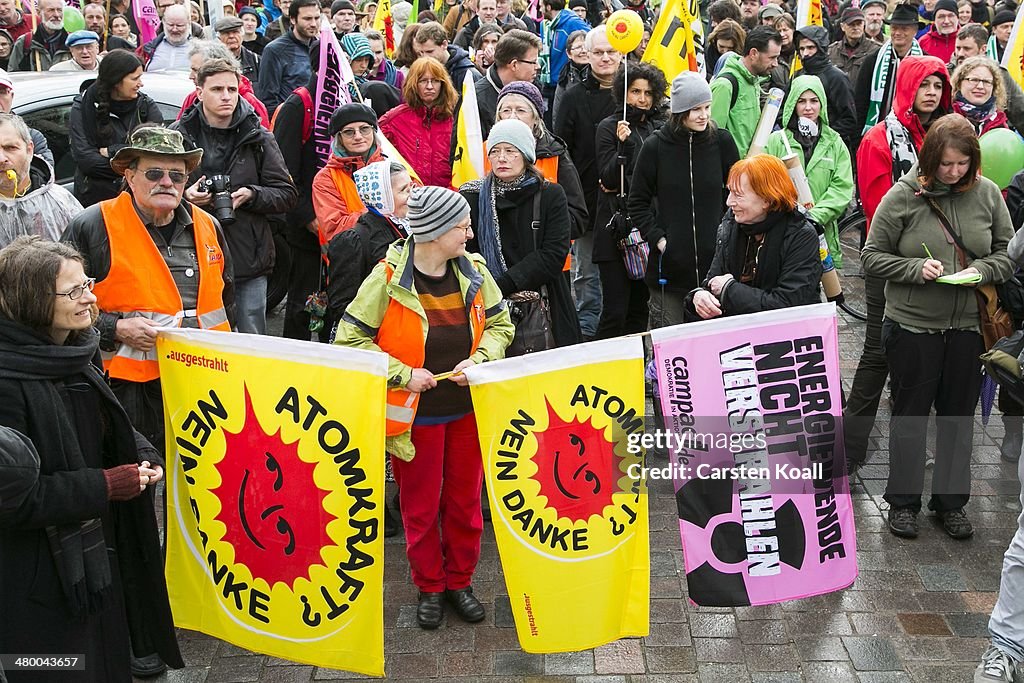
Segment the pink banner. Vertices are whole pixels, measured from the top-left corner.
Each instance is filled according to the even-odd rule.
[[[324,27],[320,35],[320,57],[314,113],[313,140],[321,165],[326,163],[331,153],[332,138],[329,133],[329,125],[332,115],[339,107],[352,101],[352,97],[347,84],[354,82],[354,76],[347,58],[343,52],[333,30]]]
[[[153,0],[132,0],[131,4],[134,18],[139,30],[139,36],[140,46],[154,39],[160,30],[161,22],[157,14],[156,8]]]
[[[657,378],[665,430],[657,435],[669,452],[669,468],[674,481],[690,599],[699,605],[730,606],[770,604],[830,592],[850,586],[857,576],[855,526],[845,469],[837,331],[834,305],[826,304],[719,319],[652,331]]]

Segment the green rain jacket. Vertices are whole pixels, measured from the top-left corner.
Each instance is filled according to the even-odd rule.
[[[795,115],[796,104],[801,95],[809,89],[816,94],[821,104],[819,123],[820,135],[809,162],[804,157],[803,149],[795,140],[793,133],[788,127],[772,133],[766,146],[766,152],[781,159],[787,154],[783,136],[787,140],[792,151],[796,153],[805,171],[814,201],[814,205],[809,212],[812,218],[823,226],[829,249],[836,267],[842,268],[842,255],[838,238],[838,221],[845,211],[853,196],[854,184],[849,151],[838,133],[828,126],[827,101],[823,85],[816,75],[800,75],[793,80],[782,110],[782,121],[788,124]]]
[[[710,87],[712,92],[711,117],[719,127],[728,130],[735,142],[741,158],[745,156],[751,143],[761,115],[761,93],[760,82],[766,78],[757,77],[749,72],[738,55],[733,55],[728,58],[720,73],[711,82]],[[727,73],[734,79],[739,88],[733,105],[733,85],[730,79],[722,76]]]

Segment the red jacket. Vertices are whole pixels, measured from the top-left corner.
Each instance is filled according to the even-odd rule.
[[[353,227],[366,209],[359,197],[352,179],[354,172],[372,163],[386,159],[376,146],[368,158],[360,156],[339,157],[332,153],[326,165],[315,175],[312,186],[312,199],[319,226],[321,245],[326,245],[338,233]],[[340,192],[333,173],[334,169],[341,171],[339,179],[343,185],[344,192]]]
[[[893,99],[893,112],[909,133],[914,149],[919,151],[926,131],[913,109],[917,91],[923,81],[930,75],[937,74],[943,78],[944,86],[939,108],[932,116],[932,120],[936,120],[944,113],[950,111],[951,93],[948,72],[942,59],[931,56],[910,56],[902,60],[896,74],[896,87]],[[857,180],[863,209],[869,223],[883,197],[894,184],[893,173],[893,156],[887,140],[885,123],[882,119],[864,135],[857,152]]]
[[[381,131],[416,172],[424,185],[434,185],[447,188],[451,186],[452,166],[450,147],[454,121],[453,117],[439,118],[434,110],[426,108],[414,109],[407,104],[402,104],[388,112],[381,118],[379,124]]]
[[[267,109],[263,103],[256,97],[250,81],[244,76],[240,76],[239,91],[240,97],[251,104],[259,117],[263,128],[270,131],[270,121]],[[182,114],[190,108],[197,99],[196,91],[192,91],[185,99],[180,110],[177,118],[180,119]]]
[[[957,31],[945,36],[938,33],[934,24],[927,33],[918,39],[919,44],[925,54],[937,57],[947,64],[950,62],[954,51]]]

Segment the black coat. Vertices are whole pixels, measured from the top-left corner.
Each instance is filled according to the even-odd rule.
[[[533,184],[498,198],[496,203],[502,249],[508,271],[495,279],[504,296],[526,290],[536,291],[546,284],[550,298],[553,336],[558,347],[581,342],[581,334],[574,304],[567,279],[562,270],[570,244],[570,220],[564,190],[557,184],[545,182],[541,185]],[[479,212],[480,182],[465,184],[460,191],[470,204],[472,225],[479,226]],[[531,225],[534,211],[534,195],[541,191],[540,210],[540,227],[537,232],[535,249]],[[480,252],[475,236],[467,246],[470,251]]]
[[[572,223],[571,236],[574,239],[582,235],[587,229],[590,223],[585,197],[578,172],[566,148],[565,143],[548,131],[545,135],[536,141],[536,155],[538,160],[554,157],[558,157],[558,165],[557,182],[565,192],[570,218]]]
[[[313,135],[303,141],[304,122],[306,117],[305,106],[301,97],[293,93],[286,98],[276,112],[273,127],[273,131],[286,166],[298,190],[297,200],[291,209],[284,214],[285,221],[284,234],[290,246],[295,249],[319,253],[319,243],[316,235],[305,227],[316,218],[312,200],[312,185],[315,175],[326,163],[316,152]],[[313,103],[317,100],[316,73],[306,85]]]
[[[735,279],[726,285],[720,296],[723,315],[738,315],[818,303],[822,266],[819,254],[819,241],[816,229],[800,210],[791,212],[765,233],[757,258],[757,274],[751,284],[744,284]],[[714,258],[705,280],[727,273],[740,277],[728,265],[733,258],[739,233],[739,227],[730,209],[724,217],[717,236]]]
[[[702,133],[678,132],[668,123],[646,140],[640,151],[635,164],[627,204],[629,215],[650,246],[651,251],[646,278],[649,288],[659,289],[659,272],[668,281],[664,287],[666,291],[685,293],[697,286],[710,265],[714,254],[716,233],[725,210],[726,186],[729,171],[739,156],[734,140],[728,130],[716,128],[712,124]],[[658,252],[657,243],[664,236],[668,242],[663,256]]]
[[[234,279],[242,281],[268,274],[273,270],[275,252],[269,215],[287,212],[296,204],[297,192],[274,136],[260,125],[259,117],[248,102],[240,99],[233,119],[226,129],[214,129],[206,122],[201,103],[197,101],[171,128],[180,131],[185,139],[185,149],[200,147],[206,150],[203,160],[187,181],[190,186],[204,174],[208,178],[218,173],[230,176],[232,189],[248,187],[254,191],[253,199],[234,210],[236,221],[228,226],[222,224],[233,259]],[[221,157],[215,150],[226,140],[229,144],[229,152]],[[214,215],[212,202],[204,209]]]
[[[143,494],[127,502],[109,502],[103,469],[144,460],[163,465],[159,455],[134,429],[95,365],[68,371],[69,375],[50,380],[24,379],[6,361],[0,369],[0,424],[27,435],[40,454],[40,478],[17,511],[0,519],[0,642],[0,650],[7,653],[77,654],[86,656],[86,670],[75,675],[38,674],[30,680],[70,680],[103,683],[132,681],[128,668],[128,635],[138,656],[158,653],[170,667],[183,667],[175,636],[164,577],[163,563],[152,495]],[[97,518],[101,519],[112,573],[112,593],[99,611],[76,620],[68,607],[47,536],[47,528]],[[0,354],[9,357],[22,348],[60,348],[27,328],[0,318]],[[52,383],[63,400],[44,410],[30,410],[30,396],[36,395],[32,385]],[[81,451],[86,467],[68,470],[57,444],[71,441]],[[102,419],[82,422],[81,415],[103,415]]]
[[[858,121],[852,86],[846,74],[828,59],[828,34],[823,27],[806,27],[800,31],[803,36],[815,42],[819,51],[813,56],[802,62],[802,73],[817,76],[821,81],[825,91],[829,126],[839,134],[851,152],[855,152],[861,137],[861,125]]]
[[[496,65],[491,65],[482,78],[477,78],[474,84],[482,135],[485,141],[491,128],[495,123],[498,94],[504,85],[498,74]],[[453,129],[453,151],[455,148],[456,130]]]
[[[94,95],[96,86],[90,86],[84,94],[75,97],[70,111],[69,128],[71,143],[70,150],[76,165],[75,178],[75,195],[85,207],[117,196],[121,192],[122,178],[111,169],[110,161],[121,148],[125,147],[129,133],[137,126],[144,122],[163,123],[163,118],[156,103],[144,93],[140,93],[131,112],[119,117],[111,112],[109,135],[100,135],[97,129]],[[106,147],[108,151],[108,156],[101,155],[99,150]]]
[[[589,78],[569,88],[560,104],[554,127],[555,133],[565,141],[579,174],[591,219],[588,229],[594,226],[594,218],[597,214],[597,203],[599,174],[595,143],[596,128],[600,121],[614,113],[615,105],[610,89],[601,88],[596,78]]]
[[[637,156],[646,139],[654,133],[660,122],[648,116],[642,116],[636,111],[630,111],[630,136],[621,145],[621,161],[619,140],[616,133],[620,116],[617,112],[598,123],[596,138],[596,154],[598,161],[599,178],[604,190],[598,192],[597,211],[594,222],[595,233],[593,251],[593,262],[598,263],[619,260],[623,256],[610,232],[606,228],[619,203],[618,192],[620,188],[620,165],[625,164],[625,194],[628,194]],[[626,209],[623,202],[622,210]]]
[[[397,240],[406,238],[403,230],[395,227],[387,218],[368,210],[362,214],[353,228],[339,233],[332,238],[328,246],[328,256],[330,264],[327,292],[328,296],[328,321],[337,322],[347,307],[355,297],[361,284],[380,260],[384,258],[390,245]]]

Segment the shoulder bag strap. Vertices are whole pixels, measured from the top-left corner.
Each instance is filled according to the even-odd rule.
[[[974,261],[978,258],[975,254],[965,247],[960,237],[953,228],[951,223],[933,199],[929,197],[923,197],[933,211],[937,215],[940,224],[947,238],[953,242],[957,249],[958,257],[961,263],[961,268],[967,268],[969,265],[967,261],[967,255]]]

